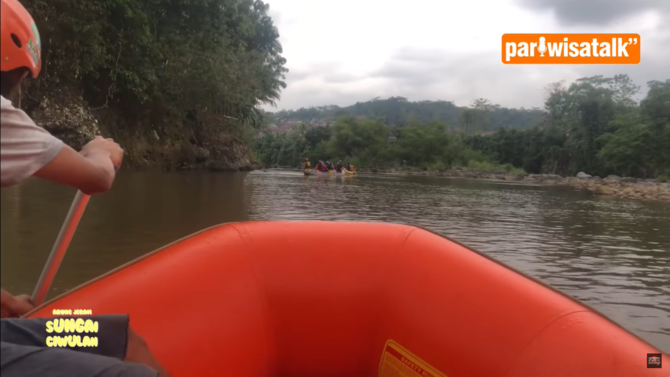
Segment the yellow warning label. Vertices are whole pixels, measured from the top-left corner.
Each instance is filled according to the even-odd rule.
[[[389,339],[385,345],[380,364],[380,368],[378,377],[448,377],[438,371],[405,349],[394,341]]]

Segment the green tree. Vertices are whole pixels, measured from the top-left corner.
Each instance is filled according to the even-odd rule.
[[[472,107],[462,109],[457,118],[467,132],[449,128],[446,123],[435,119],[419,120],[415,108],[435,105],[427,101],[416,104],[398,96],[390,101],[377,99],[354,105],[359,118],[341,115],[342,108],[332,108],[319,110],[337,112],[339,118],[331,131],[315,130],[307,132],[305,138],[311,146],[309,154],[320,159],[355,157],[362,167],[373,168],[398,165],[432,169],[440,169],[458,164],[475,168],[512,171],[512,167],[521,168],[527,172],[571,175],[581,171],[596,175],[618,174],[644,178],[670,175],[670,80],[650,82],[648,95],[638,104],[634,99],[639,89],[625,74],[612,77],[596,76],[579,79],[568,85],[561,82],[548,85],[543,118],[536,118],[530,127],[496,126],[496,122],[514,121],[519,115],[532,112],[511,112],[484,99],[475,100]],[[386,103],[408,111],[389,112],[385,109]],[[488,127],[498,127],[495,133],[472,132]],[[388,124],[402,118],[403,124]],[[380,116],[376,118],[366,118],[363,114]],[[394,143],[388,140],[389,135],[395,136]],[[491,118],[481,118],[482,113]]]
[[[653,144],[653,135],[650,128],[646,124],[642,123],[638,114],[628,114],[617,119],[614,124],[618,129],[613,133],[607,133],[601,137],[601,141],[604,146],[598,153],[598,157],[610,172],[628,176],[648,176],[652,174],[654,155],[649,146]]]
[[[254,146],[258,160],[265,166],[299,166],[303,159],[309,152],[307,143],[303,134],[298,132],[294,133],[268,134],[258,138],[254,142]]]
[[[368,119],[358,120],[352,117],[345,117],[339,119],[333,127],[333,136],[331,142],[332,150],[335,155],[348,157],[358,156],[364,152],[368,148],[376,147],[380,144],[384,144],[388,143],[389,131],[389,127],[385,125],[381,119],[373,120]]]
[[[312,147],[314,147],[323,142],[326,142],[330,140],[332,133],[332,129],[329,127],[318,127],[310,129],[306,132],[305,137],[308,144]]]
[[[114,107],[122,118],[166,132],[175,127],[195,130],[204,126],[247,125],[257,127],[262,124],[262,113],[255,107],[261,103],[273,104],[279,98],[281,89],[285,88],[284,75],[286,71],[278,32],[267,12],[269,6],[260,0],[177,0],[168,2],[151,0],[126,1],[112,0],[85,2],[70,0],[25,0],[24,4],[33,14],[41,32],[44,48],[44,72],[29,90],[29,98],[39,101],[49,88],[75,87],[83,89],[86,100],[95,108]]]
[[[398,145],[401,158],[413,166],[422,165],[426,165],[434,161],[437,156],[441,154],[442,147],[448,143],[446,135],[446,125],[437,122],[426,124],[421,124],[417,122],[413,122],[412,126],[401,128],[401,135],[398,141]]]

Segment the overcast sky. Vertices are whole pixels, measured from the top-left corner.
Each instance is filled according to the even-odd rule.
[[[422,0],[402,1],[374,0],[266,0],[270,5],[270,12],[280,33],[288,70],[286,87],[276,108],[266,107],[267,111],[334,104],[344,106],[378,97],[402,96],[412,100],[448,100],[464,107],[476,98],[483,97],[506,107],[542,107],[545,84],[561,80],[571,81],[584,76],[626,73],[646,90],[646,81],[670,79],[670,0]],[[502,64],[500,56],[501,35],[505,33],[600,33],[637,33],[641,35],[641,63],[637,65],[548,65],[510,66]]]

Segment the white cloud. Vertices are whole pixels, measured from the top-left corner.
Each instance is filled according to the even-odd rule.
[[[650,79],[670,79],[667,63],[670,59],[670,16],[662,10],[666,0],[654,5],[652,0],[646,0],[646,9],[632,15],[608,13],[607,17],[594,17],[592,23],[582,14],[550,6],[562,0],[472,0],[466,3],[438,0],[416,0],[409,2],[395,2],[376,0],[268,0],[273,18],[279,30],[288,68],[287,85],[277,106],[286,109],[334,104],[344,106],[376,97],[403,96],[411,100],[450,100],[459,105],[467,105],[473,98],[484,97],[505,106],[518,107],[542,106],[544,85],[559,80],[570,80],[589,75],[627,73],[642,86]],[[522,33],[594,32],[625,32],[640,33],[642,38],[642,64],[633,66],[504,66],[500,60],[500,39],[503,33]],[[575,21],[569,17],[576,15]]]

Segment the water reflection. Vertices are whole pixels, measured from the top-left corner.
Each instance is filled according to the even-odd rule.
[[[255,172],[248,174],[185,173],[177,174],[123,172],[110,193],[92,198],[55,282],[56,293],[70,288],[163,245],[207,227],[224,222],[258,219],[387,221],[422,226],[451,237],[544,281],[596,308],[639,336],[667,352],[670,346],[670,204],[593,196],[589,193],[560,187],[547,187],[428,177],[306,177],[297,172]],[[2,190],[2,287],[17,292],[31,292],[74,195],[72,190],[42,182],[32,182],[23,186]]]
[[[91,198],[53,285],[53,294],[80,284],[115,267],[164,245],[202,229],[223,222],[247,220],[244,187],[244,174],[196,174],[126,173],[120,175],[109,193]],[[75,194],[72,189],[42,182],[30,182],[24,185],[2,190],[2,288],[31,293]]]

